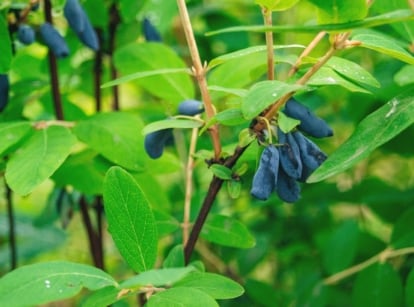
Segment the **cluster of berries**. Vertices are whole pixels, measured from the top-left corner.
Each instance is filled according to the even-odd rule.
[[[165,146],[173,144],[173,137],[172,128],[158,130],[148,134],[145,136],[144,145],[145,150],[149,157],[153,159],[159,158],[162,154]],[[185,100],[179,104],[178,109],[178,114],[180,115],[193,116],[202,113],[204,110],[203,103],[197,100],[193,100]]]
[[[88,17],[78,0],[67,0],[63,10],[64,15],[67,20],[70,27],[76,34],[83,44],[95,51],[99,49],[99,43],[97,35]],[[44,42],[57,58],[62,58],[69,55],[69,49],[65,40],[59,32],[48,22],[44,22],[39,28],[39,32]],[[26,45],[32,44],[36,38],[35,30],[31,26],[22,23],[18,25],[17,34],[17,39],[22,43]]]
[[[284,201],[292,203],[298,200],[300,196],[300,187],[298,182],[305,182],[312,172],[317,168],[325,161],[327,157],[316,144],[306,137],[302,132],[310,136],[318,138],[328,137],[333,135],[333,131],[324,120],[318,117],[309,109],[295,100],[291,99],[287,102],[283,112],[290,117],[301,121],[296,130],[285,134],[279,127],[277,131],[278,141],[277,145],[270,144],[262,152],[258,168],[253,178],[251,191],[251,195],[261,200],[267,200],[272,192],[276,191],[277,195]]]

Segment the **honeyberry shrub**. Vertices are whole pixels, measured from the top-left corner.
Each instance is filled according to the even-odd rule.
[[[339,1],[280,1],[268,0],[223,2],[175,1],[20,0],[0,3],[0,146],[2,178],[0,304],[6,306],[38,305],[56,301],[73,305],[218,306],[414,306],[414,274],[412,268],[414,247],[413,218],[413,149],[410,142],[413,132],[413,15],[411,1]]]

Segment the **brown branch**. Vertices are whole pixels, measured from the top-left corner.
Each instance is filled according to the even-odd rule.
[[[207,118],[207,121],[212,118],[215,114],[215,112],[208,89],[206,78],[206,67],[202,64],[193,31],[185,0],[177,0],[177,3],[183,28],[187,42],[191,57],[193,65],[193,72],[198,84],[204,105]],[[221,152],[221,147],[218,126],[214,124],[209,130],[213,145],[215,158],[218,162]]]
[[[267,76],[268,80],[274,80],[276,76],[275,77],[274,64],[274,56],[273,43],[274,45],[273,38],[273,32],[269,31],[268,30],[265,34],[267,50]],[[262,12],[265,26],[272,26],[273,22],[272,19],[272,11],[270,11],[263,7]]]
[[[119,13],[117,7],[114,2],[109,9],[110,20],[109,25],[109,50],[108,50],[110,57],[110,76],[112,80],[118,79],[118,74],[115,66],[113,58],[113,54],[115,50],[116,44],[116,32],[118,25],[121,21]],[[112,106],[113,110],[120,110],[119,95],[119,85],[112,86],[113,102]]]
[[[12,191],[9,186],[5,183],[5,192],[7,209],[7,213],[9,228],[9,236],[10,258],[10,269],[13,270],[17,267],[17,254],[16,235],[15,218],[13,204],[12,195]]]
[[[48,53],[49,69],[51,77],[50,77],[52,92],[52,101],[53,101],[56,118],[59,120],[63,120],[64,116],[62,102],[59,87],[59,82],[58,69],[57,60],[55,56],[51,50],[49,50]],[[44,0],[44,6],[45,20],[51,24],[53,23],[52,14],[52,5],[50,0]]]

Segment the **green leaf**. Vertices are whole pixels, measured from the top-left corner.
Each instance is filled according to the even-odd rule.
[[[201,235],[204,239],[217,244],[238,248],[252,248],[255,244],[255,239],[250,233],[246,226],[240,222],[230,217],[221,215],[210,215],[205,224],[202,230]]]
[[[135,20],[139,11],[142,7],[145,2],[145,1],[125,0],[119,0],[119,11],[122,18],[122,21],[127,22],[131,22]]]
[[[246,119],[252,119],[258,115],[264,110],[286,94],[296,91],[304,87],[302,86],[293,84],[289,84],[279,81],[270,81],[268,80],[257,83],[250,88],[247,94],[244,98],[242,103],[241,110],[243,114]]]
[[[345,222],[336,229],[330,236],[327,241],[322,254],[323,258],[324,265],[328,273],[332,274],[340,271],[346,268],[351,265],[355,257],[358,245],[359,231],[357,223],[351,220]]]
[[[300,120],[295,119],[287,116],[282,112],[278,112],[278,127],[285,133],[287,133],[291,131],[297,126],[300,124]]]
[[[400,42],[389,36],[379,32],[372,30],[361,30],[357,31],[352,36],[352,40],[355,41],[362,42],[359,46],[379,52],[395,58],[410,64],[414,64],[414,57],[406,50],[402,47]]]
[[[407,307],[414,307],[414,269],[411,269],[411,270],[407,278],[406,284],[405,287],[405,294]]]
[[[335,70],[339,74],[344,77],[357,84],[365,85],[375,87],[380,87],[379,82],[366,70],[356,63],[343,58],[333,57],[325,64]]]
[[[111,286],[109,286],[95,291],[84,300],[82,302],[80,306],[85,307],[86,307],[109,306],[114,303],[121,299],[132,295],[136,295],[136,293],[132,292],[126,293],[120,297],[117,296],[119,295],[121,290],[119,288]]]
[[[318,23],[343,23],[356,20],[360,20],[366,17],[368,10],[368,6],[365,0],[353,0],[351,5],[348,0],[308,0],[312,3],[318,7]]]
[[[20,121],[18,122],[12,122],[0,123],[0,140],[1,138],[0,147],[0,156],[7,150],[20,141],[32,131],[31,123],[25,122]]]
[[[359,273],[353,287],[352,300],[352,306],[359,307],[371,306],[376,307],[403,306],[403,290],[402,283],[399,276],[390,264],[386,263],[378,263],[371,266]]]
[[[176,231],[180,229],[180,225],[179,221],[172,216],[160,210],[153,210],[154,217],[156,221],[159,238],[160,237],[167,235]]]
[[[182,279],[175,284],[176,287],[186,287],[200,290],[206,293],[215,299],[228,299],[235,298],[242,295],[244,291],[243,287],[236,282],[224,276],[217,274],[201,272],[192,272]]]
[[[255,0],[256,3],[270,11],[283,11],[288,9],[295,5],[299,0]]]
[[[142,133],[143,134],[145,135],[155,131],[174,128],[181,129],[189,129],[201,127],[204,123],[194,118],[184,119],[180,119],[176,118],[178,119],[167,119],[153,122],[147,125],[143,128]]]
[[[311,78],[307,83],[307,85],[316,86],[338,85],[352,92],[358,92],[369,93],[369,91],[361,87],[356,84],[345,79],[339,74],[332,69],[328,67],[323,67],[317,71]]]
[[[95,151],[88,149],[69,156],[61,166],[56,171],[53,175],[52,178],[55,182],[57,186],[64,187],[68,185],[83,193],[91,195],[102,194],[103,184],[105,173],[111,164],[100,156],[98,157]]]
[[[186,64],[181,59],[173,50],[165,45],[158,43],[143,43],[132,43],[118,49],[114,55],[115,66],[123,75],[154,71],[166,69],[172,69],[176,71],[179,69],[187,70]],[[138,84],[154,95],[176,104],[185,99],[193,98],[195,95],[194,85],[189,74],[170,74],[159,74],[136,80]]]
[[[187,267],[179,268],[166,268],[147,271],[128,279],[120,284],[121,288],[127,289],[128,288],[138,288],[142,286],[152,285],[157,287],[164,286],[169,287],[177,282],[194,270],[195,269],[191,266]]]
[[[247,90],[243,89],[232,88],[228,88],[216,85],[211,85],[213,86],[208,86],[209,91],[213,91],[225,93],[241,97],[245,96],[247,94]]]
[[[213,298],[207,294],[197,289],[190,288],[186,287],[175,287],[164,291],[160,292],[150,297],[146,305],[148,307],[201,307],[199,306],[208,307],[217,307],[219,306]]]
[[[229,194],[232,199],[236,199],[240,196],[242,185],[240,181],[241,180],[228,180],[227,183],[227,190]]]
[[[174,246],[169,252],[163,263],[163,267],[166,268],[181,267],[185,265],[184,253],[183,246],[182,244],[177,244],[179,245]]]
[[[414,217],[414,209],[411,209],[404,212],[401,217],[397,220],[394,226],[391,237],[391,245],[395,248],[402,248],[407,247],[414,246],[414,230],[412,226],[412,222]]]
[[[103,194],[105,207],[105,211],[108,222],[108,228],[119,251],[129,265],[137,272],[146,271],[150,269],[154,266],[157,254],[157,232],[155,220],[148,202],[142,191],[131,175],[119,167],[113,167],[107,172],[104,183],[104,192]]]
[[[406,85],[414,83],[414,78],[412,77],[414,74],[414,65],[404,65],[394,76],[394,81],[400,86],[406,86]]]
[[[229,126],[239,125],[245,123],[246,121],[240,109],[238,108],[231,108],[218,113],[213,117],[221,124]]]
[[[10,35],[8,29],[8,25],[7,20],[2,11],[0,11],[0,41],[2,42],[0,45],[0,55],[1,53],[0,62],[0,74],[3,74],[8,72],[10,68],[10,66],[12,59],[12,45],[10,39]],[[4,11],[7,12],[7,10]]]
[[[209,36],[226,33],[246,31],[253,32],[265,32],[270,31],[278,33],[283,32],[318,32],[322,31],[335,32],[340,32],[349,31],[357,28],[370,27],[376,27],[381,25],[404,21],[413,20],[414,16],[412,10],[397,10],[372,17],[364,18],[366,19],[340,23],[334,23],[315,25],[290,25],[266,26],[261,25],[257,26],[237,26],[215,31],[207,32],[206,35]]]
[[[59,126],[51,126],[37,131],[35,131],[32,135],[10,159],[7,164],[5,177],[12,190],[21,195],[26,195],[33,191],[36,187],[49,178],[64,161],[70,153],[72,147],[75,143],[76,139],[67,128]]]
[[[55,262],[47,262],[23,266],[7,274],[0,279],[0,305],[5,306],[14,306],[39,305],[72,297],[79,293],[84,287],[94,291],[104,287],[111,286],[117,287],[118,285],[114,279],[106,273],[94,267],[82,264],[60,261]]]
[[[232,173],[231,169],[219,164],[212,164],[210,168],[215,176],[223,180],[231,180],[232,178]]]
[[[187,68],[181,68],[175,69],[171,68],[173,69],[161,69],[149,71],[144,71],[136,73],[129,74],[123,77],[118,78],[109,82],[105,83],[100,88],[104,88],[113,86],[121,84],[134,80],[151,76],[170,74],[181,73],[186,73],[190,75],[191,75],[191,71]]]
[[[409,91],[396,97],[374,112],[361,121],[349,139],[342,144],[310,177],[306,182],[316,182],[320,181],[344,171],[368,156],[371,152],[397,135],[412,124],[414,121],[413,112],[414,114],[414,90]]]
[[[140,132],[142,127],[139,117],[128,113],[117,112],[115,113],[102,113],[96,114],[89,118],[78,122],[74,128],[74,132],[81,141],[87,144],[93,149],[101,154],[110,161],[128,169],[135,170],[141,170],[144,165],[144,160],[143,137]]]
[[[231,60],[239,59],[246,57],[246,56],[255,55],[258,53],[265,52],[267,51],[267,47],[266,45],[262,45],[260,46],[256,46],[250,47],[240,50],[222,55],[211,60],[208,65],[208,69],[211,69],[219,65]],[[290,44],[292,45],[273,46],[274,50],[290,48],[302,48],[300,49],[306,48],[302,45],[296,44]]]

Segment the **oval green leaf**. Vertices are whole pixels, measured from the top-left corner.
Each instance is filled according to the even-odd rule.
[[[189,129],[201,127],[204,123],[199,120],[195,119],[166,119],[164,120],[156,121],[149,124],[144,127],[142,131],[142,134],[146,135],[147,134],[160,130],[176,128],[179,129]]]
[[[250,233],[246,226],[240,222],[230,217],[221,215],[210,215],[205,224],[202,230],[201,235],[204,239],[217,244],[238,248],[252,248],[255,244],[255,239]]]
[[[251,87],[246,95],[243,99],[242,103],[241,108],[243,115],[246,119],[252,119],[258,115],[264,110],[286,94],[296,91],[304,87],[300,85],[289,84],[279,81],[270,81],[268,80],[257,83]]]
[[[135,170],[141,170],[144,165],[144,160],[143,137],[140,132],[142,128],[141,120],[136,115],[118,112],[114,113],[103,113],[97,114],[85,120],[79,121],[74,128],[74,132],[81,141],[87,144],[93,149],[101,154],[110,161],[128,169]]]
[[[1,156],[4,152],[17,143],[30,133],[32,130],[30,122],[20,121],[18,122],[14,122],[0,123],[0,140],[1,138],[0,147],[0,154]]]
[[[21,195],[26,195],[33,191],[38,186],[53,174],[56,170],[65,160],[70,153],[72,147],[77,140],[67,128],[59,126],[51,126],[34,132],[30,138],[23,144],[19,151],[14,154],[10,159],[7,164],[5,177],[12,190]]]
[[[165,69],[172,69],[176,71],[178,69],[187,69],[186,65],[178,55],[170,48],[164,44],[156,43],[132,43],[118,49],[114,55],[115,66],[123,75],[134,74]],[[136,80],[139,84],[152,94],[156,96],[175,103],[179,103],[180,101],[194,97],[195,93],[194,85],[192,79],[188,74],[177,73],[159,74]]]
[[[209,295],[204,292],[197,289],[186,287],[175,287],[164,291],[160,292],[150,297],[146,305],[148,307],[201,307],[199,306],[208,307],[217,307],[219,306],[215,300]]]
[[[149,204],[141,189],[132,176],[120,167],[113,167],[107,172],[104,183],[104,191],[103,196],[106,216],[108,221],[108,228],[117,247],[127,263],[137,272],[147,271],[154,266],[157,254],[157,246],[158,238],[155,220]]]
[[[117,282],[108,274],[92,266],[69,262],[57,261],[55,262],[47,262],[23,266],[7,274],[0,279],[0,306],[31,306],[43,304],[72,297],[79,293],[83,287],[92,290],[97,290],[109,286],[118,287]]]
[[[376,263],[359,273],[353,287],[352,296],[352,306],[357,307],[366,307],[364,306],[377,307],[403,306],[403,290],[402,283],[399,276],[390,264],[386,263]]]
[[[338,148],[309,178],[306,182],[316,182],[320,181],[344,171],[368,156],[372,151],[397,135],[412,124],[414,121],[414,89],[396,97],[362,120],[349,139]]]
[[[228,299],[235,298],[242,295],[244,291],[243,287],[233,280],[221,275],[212,273],[198,272],[192,272],[185,277],[181,280],[176,283],[175,286],[180,287],[187,287],[200,290],[206,293],[211,296],[215,299]]]

